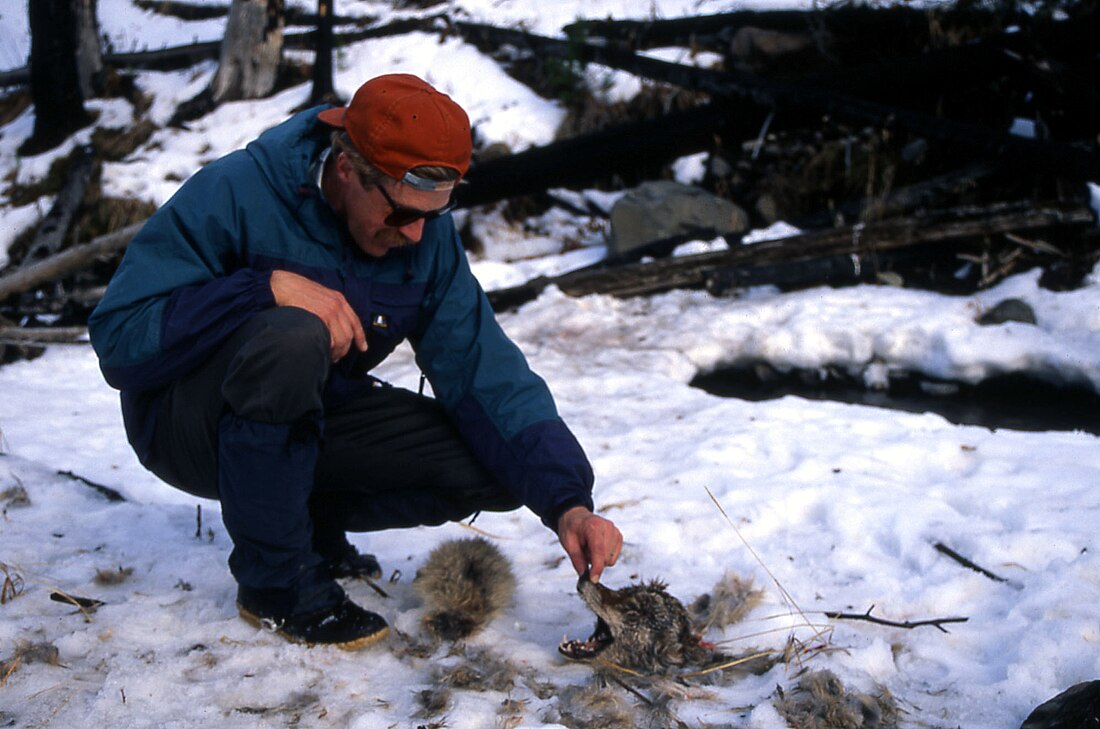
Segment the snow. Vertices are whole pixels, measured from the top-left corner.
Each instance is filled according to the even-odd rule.
[[[790,636],[818,648],[796,663],[712,686],[671,706],[690,727],[706,722],[766,729],[785,725],[771,703],[777,685],[789,688],[799,668],[829,669],[858,690],[887,687],[903,711],[902,726],[1013,728],[1038,704],[1071,685],[1100,676],[1100,543],[1100,443],[1085,432],[1023,432],[954,425],[939,417],[789,397],[760,403],[722,399],[688,386],[694,375],[725,365],[764,359],[778,369],[833,366],[879,383],[894,369],[971,382],[999,373],[1023,371],[1100,388],[1100,276],[1099,269],[1075,292],[1044,291],[1035,272],[1013,276],[991,290],[964,298],[876,285],[782,293],[763,287],[720,299],[701,292],[672,292],[648,298],[569,297],[554,288],[500,320],[554,391],[560,411],[587,449],[597,474],[596,507],[620,526],[627,540],[620,563],[603,577],[612,588],[659,576],[685,602],[711,590],[727,570],[755,580],[765,599],[744,622],[707,637],[732,652],[784,648]],[[238,619],[218,505],[172,490],[139,465],[125,441],[116,394],[103,381],[89,346],[50,347],[41,358],[0,367],[0,575],[22,579],[22,592],[0,605],[0,662],[14,656],[21,641],[56,645],[60,665],[27,662],[0,676],[0,724],[189,727],[322,726],[377,727],[426,725],[415,694],[433,686],[432,669],[461,659],[443,647],[426,659],[407,652],[399,635],[361,654],[291,645]],[[447,727],[553,726],[562,689],[591,682],[591,669],[561,659],[555,648],[563,634],[586,635],[594,620],[574,593],[575,576],[553,536],[530,513],[482,514],[475,523],[511,559],[520,582],[513,606],[468,644],[515,661],[523,675],[509,692],[455,690],[444,715]],[[484,139],[519,147],[547,142],[562,114],[461,41],[410,36],[357,43],[339,61],[337,84],[345,93],[376,72],[399,70],[424,74],[466,106]],[[107,189],[162,202],[193,171],[283,118],[309,91],[301,86],[263,101],[227,105],[184,130],[160,131],[142,148],[103,172]],[[551,213],[523,231],[492,215],[476,220],[489,244],[471,263],[486,289],[498,288],[594,263],[604,254],[597,222]],[[424,634],[410,579],[431,548],[472,528],[452,524],[354,537],[357,546],[377,554],[388,576],[385,599],[362,583],[347,583],[352,597],[410,637]],[[448,4],[476,20],[526,23],[550,35],[577,17],[628,16],[637,4],[615,0],[539,3],[526,0],[470,0]],[[130,8],[124,0],[100,0],[100,21],[118,49],[218,37],[219,21],[181,24]],[[212,63],[189,72],[139,74],[157,121],[207,82]],[[29,111],[0,129],[0,173],[16,168],[24,184],[44,174],[59,152],[16,160],[15,150],[34,124]],[[18,11],[0,9],[0,65],[17,66],[26,49]],[[1032,305],[1038,324],[977,325],[978,315],[1011,296]],[[0,247],[49,209],[49,200],[16,209],[0,198]],[[966,622],[910,630],[824,617],[823,611],[865,612],[898,622],[965,616]],[[644,5],[656,15],[716,12],[766,3],[653,1]],[[419,378],[409,349],[403,346],[377,373],[400,387],[415,388]],[[47,599],[55,589],[107,603],[91,615]],[[943,556],[933,545],[943,543],[1007,580],[996,582]],[[126,498],[114,503],[66,472],[109,487]],[[382,3],[348,2],[341,13],[380,14]],[[498,714],[506,698],[523,702],[517,725]],[[129,113],[112,101],[97,108],[117,126]],[[133,571],[118,585],[98,584],[95,572]],[[755,241],[796,233],[782,223],[752,236]],[[20,507],[13,494],[22,485],[31,503]],[[534,679],[556,687],[541,698]]]

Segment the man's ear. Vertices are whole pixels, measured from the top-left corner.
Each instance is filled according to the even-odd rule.
[[[341,151],[335,155],[334,165],[338,178],[342,184],[347,184],[351,178],[356,172],[348,156],[345,152]]]

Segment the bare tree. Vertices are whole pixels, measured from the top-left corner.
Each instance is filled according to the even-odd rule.
[[[222,45],[218,71],[211,85],[212,99],[215,105],[227,101],[265,97],[274,89],[282,57],[284,18],[284,0],[233,0]]]
[[[285,21],[284,0],[232,0],[221,49],[218,69],[210,85],[195,97],[181,105],[169,123],[178,125],[206,114],[223,102],[264,97],[272,92],[275,87],[281,64]]]
[[[104,90],[104,68],[97,21],[97,0],[74,0],[76,8],[76,58],[78,75],[82,92],[86,99],[102,94]]]
[[[84,108],[84,98],[78,69],[77,52],[79,45],[80,14],[85,0],[34,0],[28,3],[28,15],[31,34],[30,71],[31,81],[31,96],[35,106],[35,125],[32,135],[19,150],[21,154],[35,154],[54,148],[74,132],[90,123],[91,118]],[[92,0],[92,21],[94,27],[94,0]]]
[[[334,0],[318,0],[318,24],[315,45],[315,57],[313,69],[310,105],[339,102],[334,88],[333,69],[333,58],[334,36],[333,30]]]

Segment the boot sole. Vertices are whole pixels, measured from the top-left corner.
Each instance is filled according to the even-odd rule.
[[[238,605],[239,615],[245,622],[262,631],[273,632],[289,642],[310,647],[319,646],[332,646],[347,651],[356,651],[365,648],[378,642],[388,635],[389,627],[385,626],[373,633],[349,641],[329,643],[312,643],[289,634],[280,629],[271,630],[270,624],[266,624],[263,619],[245,608]]]

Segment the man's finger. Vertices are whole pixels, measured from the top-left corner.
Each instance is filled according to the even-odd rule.
[[[352,310],[353,330],[353,336],[355,345],[360,352],[367,352],[368,346],[367,337],[362,323],[357,315]]]
[[[328,325],[333,338],[333,361],[338,361],[346,355],[351,345],[350,327],[345,320],[341,318],[337,318]]]
[[[605,565],[603,561],[604,560],[594,559],[589,574],[590,581],[595,584],[599,582]]]
[[[578,551],[579,552],[569,554],[572,565],[578,575],[578,576],[583,575],[588,568],[587,560],[582,552]]]
[[[563,545],[577,574],[582,576],[588,567],[588,562],[584,551],[580,544],[574,539],[567,539]]]

